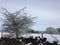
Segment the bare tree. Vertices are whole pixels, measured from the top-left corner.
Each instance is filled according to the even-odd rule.
[[[60,28],[56,28],[56,31],[59,35],[60,33]]]
[[[46,32],[51,34],[55,33],[55,29],[52,27],[48,27],[47,29],[46,27]]]
[[[12,13],[8,12],[5,8],[3,8],[4,12],[2,12],[3,16],[5,17],[4,20],[2,27],[3,25],[3,31],[16,34],[16,38],[18,38],[20,33],[25,31],[26,29],[31,27],[34,22],[34,20],[33,22],[34,17],[28,16],[26,12],[24,12],[24,9],[26,8],[22,8],[21,10],[14,12],[16,13]]]

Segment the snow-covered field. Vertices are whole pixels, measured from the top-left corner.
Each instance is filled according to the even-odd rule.
[[[47,41],[51,42],[59,40],[58,41],[59,44],[60,42],[60,34],[42,34],[44,35],[42,36],[47,38]],[[28,36],[33,36],[33,38],[36,37],[40,36],[41,38],[41,34],[31,33],[28,33],[21,35],[26,38],[30,37]],[[1,31],[0,33],[0,39],[1,37]],[[9,33],[5,33],[3,34],[7,34]]]
[[[58,34],[42,34],[44,35],[42,36],[47,38],[47,41],[51,42],[59,40],[58,41],[59,45],[60,43],[60,35]],[[41,34],[29,33],[27,34],[25,34],[21,36],[28,38],[26,37],[32,36],[34,37],[32,38],[40,36],[41,38]]]

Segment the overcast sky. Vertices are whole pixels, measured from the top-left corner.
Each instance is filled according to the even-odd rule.
[[[7,9],[8,11],[12,11],[13,12],[22,8],[26,6],[26,10],[28,14],[32,16],[37,17],[36,19],[36,23],[32,28],[36,30],[44,30],[48,27],[56,27],[54,28],[60,27],[60,0],[0,0],[0,10],[1,12],[1,7],[3,7]],[[1,18],[1,14],[0,16]]]

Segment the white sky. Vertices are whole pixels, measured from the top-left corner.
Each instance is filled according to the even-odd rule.
[[[0,10],[1,12],[1,7],[3,7],[7,9],[8,10],[13,12],[22,8],[26,6],[27,8],[26,9],[27,13],[35,17],[36,16],[37,16],[36,21],[36,23],[32,28],[36,30],[44,30],[48,27],[56,27],[54,28],[60,27],[60,0],[0,0]],[[2,17],[2,16],[1,15],[1,17]]]

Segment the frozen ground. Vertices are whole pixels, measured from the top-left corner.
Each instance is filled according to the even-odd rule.
[[[60,43],[60,34],[42,34],[44,35],[42,36],[47,38],[47,41],[51,42],[59,40],[58,41],[59,45]],[[41,34],[32,33],[29,33],[21,35],[26,38],[30,37],[28,36],[33,36],[33,38],[36,37],[40,36],[41,38]],[[1,37],[1,31],[0,33],[0,39]],[[6,34],[10,34],[8,33],[3,33]]]
[[[60,43],[60,34],[42,34],[44,35],[42,36],[47,38],[47,41],[51,42],[59,40],[58,41],[59,45]],[[40,36],[41,38],[41,34],[30,33],[26,34],[22,35],[22,36],[27,38],[27,37],[31,36],[36,37]]]

